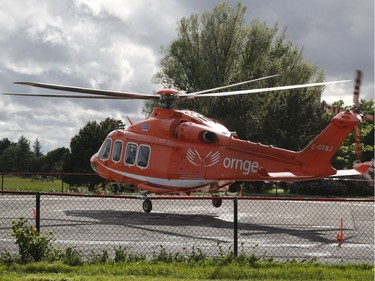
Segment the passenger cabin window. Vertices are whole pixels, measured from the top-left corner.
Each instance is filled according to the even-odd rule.
[[[148,165],[150,153],[150,148],[149,146],[141,145],[139,148],[139,150],[137,160],[137,166],[144,168],[146,168]]]
[[[125,160],[125,164],[130,165],[134,165],[136,157],[137,151],[137,145],[134,143],[128,143],[126,147]]]
[[[110,150],[112,142],[112,140],[110,139],[106,139],[102,147],[102,149],[100,155],[100,159],[103,160],[108,160],[110,155]]]
[[[112,158],[113,161],[116,162],[120,161],[122,150],[122,141],[117,140],[114,144]]]

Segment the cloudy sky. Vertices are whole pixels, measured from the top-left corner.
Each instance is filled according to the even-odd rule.
[[[0,24],[2,28],[0,35],[0,92],[43,92],[37,89],[11,84],[16,81],[31,81],[147,93],[159,88],[151,82],[152,77],[158,70],[161,57],[160,48],[168,45],[176,36],[177,22],[183,17],[187,17],[194,13],[200,14],[212,8],[221,1],[207,0],[69,0],[58,1],[37,0],[6,0],[0,2]],[[361,92],[362,98],[373,99],[374,91],[374,0],[242,0],[243,4],[248,7],[245,23],[250,24],[253,19],[260,19],[270,25],[276,22],[287,29],[287,35],[297,46],[302,47],[305,58],[325,69],[326,81],[352,79],[356,68],[364,71]],[[100,121],[110,117],[126,120],[126,115],[135,121],[144,118],[141,114],[142,103],[137,101],[104,101],[35,99],[0,95],[0,139],[6,138],[16,142],[22,134],[33,143],[37,137],[42,145],[44,153],[62,146],[69,147],[70,139],[90,120]],[[332,102],[341,99],[350,105],[353,85],[327,86],[322,99]],[[232,5],[238,1],[229,1]]]

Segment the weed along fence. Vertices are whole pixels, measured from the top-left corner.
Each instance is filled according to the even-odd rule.
[[[215,197],[176,197],[172,196],[150,197],[153,205],[152,213],[145,213],[142,209],[142,200],[134,196],[92,195],[44,193],[1,191],[0,196],[0,253],[7,252],[17,254],[18,250],[12,232],[12,221],[24,218],[42,234],[52,232],[54,245],[61,249],[74,248],[84,256],[105,251],[111,253],[121,248],[132,254],[150,256],[160,251],[185,255],[198,252],[210,256],[218,256],[230,253],[237,255],[244,253],[261,258],[270,258],[278,260],[316,260],[324,262],[374,262],[374,199],[332,199],[236,197],[222,197],[222,205],[218,208],[213,206],[212,201]]]

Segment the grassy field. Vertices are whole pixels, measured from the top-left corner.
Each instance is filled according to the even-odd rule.
[[[55,177],[43,178],[40,176],[31,176],[25,177],[10,175],[4,175],[3,178],[2,186],[0,186],[0,190],[13,190],[17,191],[38,192],[68,192],[70,191],[87,193],[87,187],[78,187],[71,188],[67,183],[63,183],[61,179]],[[271,189],[266,193],[260,194],[256,195],[263,196],[281,196],[285,195],[283,189]],[[110,193],[112,192],[108,189],[97,192]],[[207,193],[207,196],[211,196],[211,194]]]
[[[4,175],[2,182],[1,190],[14,190],[18,191],[39,192],[60,192],[69,190],[70,186],[67,184],[62,182],[62,180],[55,177],[42,178],[41,176],[31,176],[25,177],[10,175]]]
[[[143,261],[142,262],[126,263],[88,264],[80,266],[70,266],[59,262],[51,263],[32,263],[24,265],[16,264],[4,265],[0,265],[0,280],[63,280],[67,281],[74,280],[151,280],[155,281],[170,280],[328,280],[332,281],[339,280],[374,280],[374,267],[369,265],[350,264],[342,265],[328,265],[312,263],[295,263],[291,262],[287,263],[261,262],[254,265],[250,265],[234,263],[224,264],[196,263],[154,263]]]

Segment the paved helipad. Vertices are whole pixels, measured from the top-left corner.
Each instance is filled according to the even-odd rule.
[[[210,200],[153,200],[153,212],[147,213],[142,212],[142,201],[135,199],[98,198],[82,197],[63,197],[42,195],[41,200],[41,231],[54,231],[55,245],[60,248],[73,247],[85,254],[122,247],[133,253],[149,255],[163,247],[169,252],[191,253],[193,249],[200,249],[208,255],[219,255],[221,250],[225,253],[233,250],[233,200],[224,200],[221,208],[213,207]],[[238,200],[238,251],[262,257],[271,257],[277,259],[315,259],[332,262],[345,261],[372,262],[374,258],[374,204],[370,202],[321,202],[299,201],[260,201]],[[0,195],[0,252],[5,251],[17,252],[11,232],[11,221],[22,216],[34,224],[35,196]],[[336,238],[343,220],[344,245],[338,246]]]

